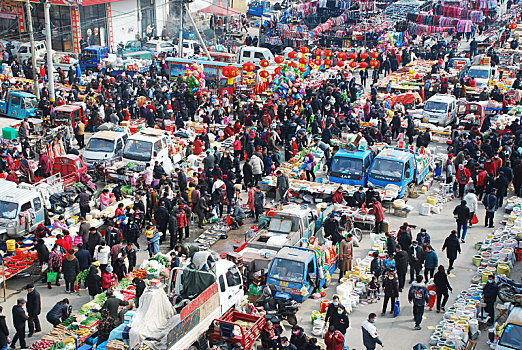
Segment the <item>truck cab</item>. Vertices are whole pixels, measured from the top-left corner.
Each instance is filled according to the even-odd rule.
[[[17,53],[19,62],[20,64],[25,60],[31,60],[32,55],[31,48],[31,44],[28,42],[20,45],[20,46]],[[39,41],[35,42],[35,47],[36,59],[37,61],[41,61],[43,60],[46,53],[46,45],[44,41]]]
[[[474,77],[477,85],[476,89],[481,90],[487,87],[489,83],[494,77],[496,72],[495,68],[488,65],[473,65],[468,68],[467,73],[470,77]]]
[[[54,126],[69,125],[73,131],[80,120],[86,125],[88,124],[84,111],[83,102],[74,102],[76,103],[57,106],[54,110],[52,117],[52,122]]]
[[[446,126],[452,123],[456,119],[457,111],[456,99],[453,95],[447,94],[436,94],[428,99],[424,105],[424,109],[422,115],[424,123],[425,122],[431,123],[442,126]]]
[[[123,149],[128,136],[128,132],[108,131],[99,131],[90,138],[83,153],[83,160],[88,167],[92,166],[95,162],[102,161],[111,160],[122,155]]]
[[[238,64],[242,64],[246,62],[252,62],[259,66],[259,62],[264,59],[269,61],[273,61],[274,57],[273,53],[267,48],[250,46],[241,46],[238,50]]]
[[[90,70],[95,71],[99,71],[101,68],[101,64],[103,59],[108,57],[109,52],[109,48],[106,46],[90,46],[82,49],[80,59],[80,67],[82,71]]]
[[[173,165],[169,155],[169,136],[165,131],[151,128],[146,128],[133,135],[128,138],[124,147],[122,155],[125,162],[131,162],[139,166],[145,166],[147,162],[152,165],[158,160],[167,174],[171,173],[173,169]]]
[[[0,236],[3,241],[6,237],[15,238],[20,238],[25,236],[34,231],[39,224],[44,224],[45,216],[44,200],[40,192],[22,188],[11,188],[11,189],[0,193]]]
[[[127,41],[123,49],[122,55],[123,54],[124,55],[128,53],[142,51],[143,49],[142,45],[140,40],[130,40],[128,41]]]
[[[301,303],[309,297],[316,289],[318,290],[326,285],[329,281],[329,277],[323,267],[320,257],[316,251],[306,248],[284,246],[276,255],[270,264],[267,277],[267,283],[272,289],[276,291],[276,295],[283,297],[289,296],[296,301]],[[326,264],[328,273],[331,277],[337,266],[337,259],[333,263]]]
[[[356,186],[366,186],[368,178],[368,171],[373,160],[373,154],[371,150],[353,150],[353,151],[341,149],[334,156],[332,160],[331,170],[329,176],[329,181],[331,182]]]
[[[66,154],[55,158],[54,162],[52,166],[52,175],[59,174],[63,178],[71,178],[71,182],[79,182],[81,174],[87,173],[87,168],[85,164],[82,159],[78,156],[70,154]]]
[[[25,119],[31,117],[36,117],[36,114],[38,103],[35,95],[23,91],[17,90],[8,90],[7,93],[3,99],[0,99],[0,115],[6,116],[19,119]]]
[[[380,188],[385,188],[389,183],[399,187],[399,198],[403,197],[407,190],[408,185],[412,183],[421,184],[431,170],[432,163],[432,159],[428,153],[423,154],[421,159],[417,159],[416,154],[413,150],[390,147],[385,147],[375,159],[370,169],[368,177],[368,184]]]
[[[270,6],[270,1],[262,1],[254,0],[249,4],[249,8],[247,14],[253,16],[262,17],[264,14],[268,14],[270,12],[271,4]]]

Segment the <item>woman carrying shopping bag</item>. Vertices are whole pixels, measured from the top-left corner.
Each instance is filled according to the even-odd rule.
[[[59,245],[55,244],[52,249],[49,255],[49,268],[47,274],[47,279],[48,289],[52,289],[51,282],[55,282],[56,286],[60,286],[59,277],[61,270],[63,258],[63,254],[62,249]]]

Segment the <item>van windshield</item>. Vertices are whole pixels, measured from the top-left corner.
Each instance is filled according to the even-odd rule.
[[[15,219],[17,214],[18,207],[18,203],[9,202],[0,200],[0,218],[7,219]]]
[[[338,157],[334,157],[332,164],[331,172],[336,173],[344,173],[352,175],[352,174],[358,177],[362,174],[363,168],[363,163],[362,159],[350,158],[340,156]]]
[[[426,111],[433,112],[444,113],[448,110],[447,109],[448,104],[444,102],[436,101],[430,101],[429,99],[424,107],[425,112]]]
[[[273,259],[273,263],[270,268],[269,275],[272,278],[284,281],[300,283],[304,282],[304,263],[287,259],[279,258]]]
[[[28,97],[27,96],[24,100],[25,104],[25,107],[28,109],[36,108],[37,106],[37,102],[36,98]]]
[[[127,159],[139,161],[150,161],[152,157],[152,148],[153,144],[150,142],[141,140],[129,139],[126,144],[123,153],[123,157]]]
[[[499,341],[498,345],[511,349],[520,349],[520,345],[522,337],[522,326],[517,324],[509,323],[505,328],[500,340]]]
[[[113,151],[114,145],[114,141],[96,138],[91,138],[88,143],[86,147],[86,151],[97,152],[104,152],[109,153]]]
[[[482,79],[486,79],[489,78],[489,70],[475,69],[469,69],[468,74],[471,77]]]
[[[404,163],[398,161],[380,158],[377,158],[374,163],[369,174],[373,178],[381,180],[389,181],[394,182],[399,182],[402,178],[404,166]]]

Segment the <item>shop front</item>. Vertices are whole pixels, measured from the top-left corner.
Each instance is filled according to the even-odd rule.
[[[20,3],[13,1],[6,0],[0,2],[0,38],[8,40],[19,40],[20,36],[19,13],[22,9]]]

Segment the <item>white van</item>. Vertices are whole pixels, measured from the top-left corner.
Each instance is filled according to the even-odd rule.
[[[187,57],[190,58],[195,55],[200,53],[202,51],[198,42],[194,40],[184,40],[183,43],[183,57]]]
[[[430,98],[425,102],[424,109],[422,115],[423,121],[431,123],[442,126],[446,126],[452,123],[456,118],[456,100],[455,96],[448,94],[436,94]]]
[[[238,64],[242,64],[246,62],[252,62],[258,65],[261,60],[265,59],[269,61],[274,61],[274,56],[271,51],[267,48],[258,47],[250,46],[243,46],[238,49]]]
[[[153,165],[158,160],[167,174],[171,173],[173,169],[173,164],[169,156],[169,151],[170,143],[169,134],[163,130],[150,128],[145,128],[136,134],[132,135],[128,138],[123,150],[123,162],[131,162],[139,166],[145,166],[147,162]]]
[[[522,348],[522,306],[513,308],[508,317],[497,344],[494,350],[517,350]]]
[[[83,161],[88,167],[92,166],[95,162],[100,161],[110,160],[122,155],[124,146],[128,137],[128,133],[126,131],[122,132],[114,131],[99,131],[92,136],[88,141],[85,149],[83,153]]]
[[[25,43],[21,44],[17,52],[19,63],[21,63],[25,60],[28,59],[30,60],[32,56],[31,53],[31,44],[29,43]],[[36,41],[35,44],[36,60],[39,61],[43,61],[44,57],[46,53],[46,46],[44,41]]]

